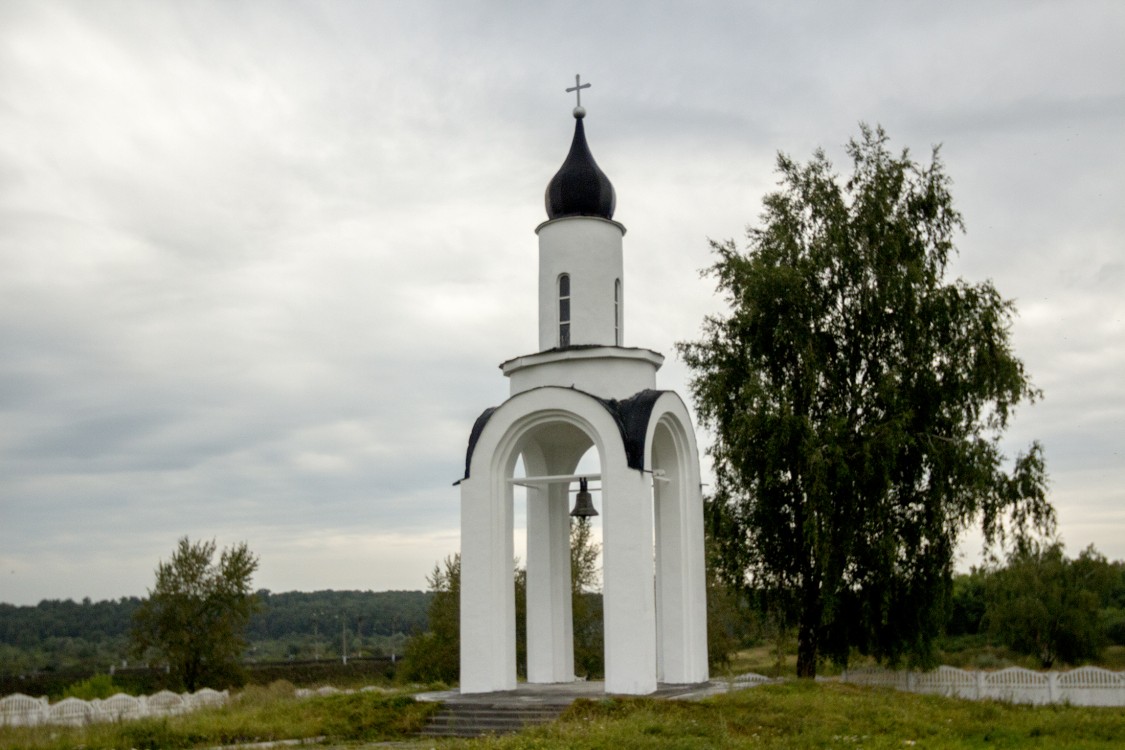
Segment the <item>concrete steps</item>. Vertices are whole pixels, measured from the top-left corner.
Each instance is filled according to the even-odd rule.
[[[446,703],[438,713],[433,715],[421,735],[433,737],[477,737],[488,734],[505,734],[518,732],[527,726],[545,724],[557,719],[566,706],[559,705],[525,705],[462,703]]]

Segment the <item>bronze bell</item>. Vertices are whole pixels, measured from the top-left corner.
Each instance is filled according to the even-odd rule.
[[[588,490],[586,478],[580,478],[580,488],[577,494],[575,505],[570,514],[572,517],[585,518],[593,517],[599,515],[592,502],[592,498],[591,494]]]

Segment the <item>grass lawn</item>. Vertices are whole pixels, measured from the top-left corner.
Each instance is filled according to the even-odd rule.
[[[410,746],[446,748],[582,748],[620,750],[647,748],[1125,748],[1125,708],[1033,707],[993,702],[964,701],[849,685],[792,681],[782,684],[761,686],[699,702],[656,701],[644,698],[585,700],[573,704],[556,723],[516,735],[475,740],[419,740]],[[144,720],[86,727],[0,728],[0,748],[211,748],[230,744],[302,738],[337,747],[369,747],[377,741],[410,740],[437,706],[415,702],[408,695],[369,693],[298,699],[277,689],[251,688],[226,707],[162,720]]]
[[[990,702],[972,702],[831,683],[790,683],[753,688],[701,702],[660,702],[647,699],[623,699],[576,702],[555,725],[530,730],[521,735],[461,744],[465,747],[516,748],[582,748],[622,750],[638,748],[1125,748],[1125,708],[1032,707]]]

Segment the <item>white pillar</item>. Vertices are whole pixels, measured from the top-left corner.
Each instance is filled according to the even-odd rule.
[[[706,617],[706,587],[703,544],[702,503],[697,481],[690,467],[677,466],[666,468],[665,481],[654,481],[656,538],[659,681],[676,684],[691,684],[708,680]]]
[[[504,478],[483,473],[461,482],[461,608],[460,689],[462,693],[478,693],[516,689],[512,493]]]
[[[602,468],[605,653],[606,693],[649,694],[657,689],[652,497],[650,482],[645,474],[621,464]]]
[[[529,683],[549,683],[570,682],[574,680],[573,653],[573,634],[569,550],[569,516],[567,484],[557,483],[528,491],[527,514],[527,676]]]

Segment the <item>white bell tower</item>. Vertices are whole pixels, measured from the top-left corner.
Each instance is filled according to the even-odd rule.
[[[516,688],[513,562],[513,485],[527,487],[527,606],[528,682],[558,683],[574,681],[569,557],[570,491],[581,479],[599,486],[602,508],[606,693],[648,694],[660,683],[694,684],[708,680],[702,512],[698,452],[689,413],[677,393],[656,389],[655,375],[664,360],[660,353],[624,346],[623,226],[614,220],[614,187],[595,162],[586,142],[580,82],[576,75],[575,131],[568,156],[546,189],[547,220],[536,229],[539,241],[539,352],[515,358],[500,365],[510,382],[510,398],[480,415],[471,432],[461,487],[461,693],[480,693]],[[592,448],[597,452],[601,473],[578,475],[578,462]],[[514,477],[517,459],[522,459],[526,476]]]

